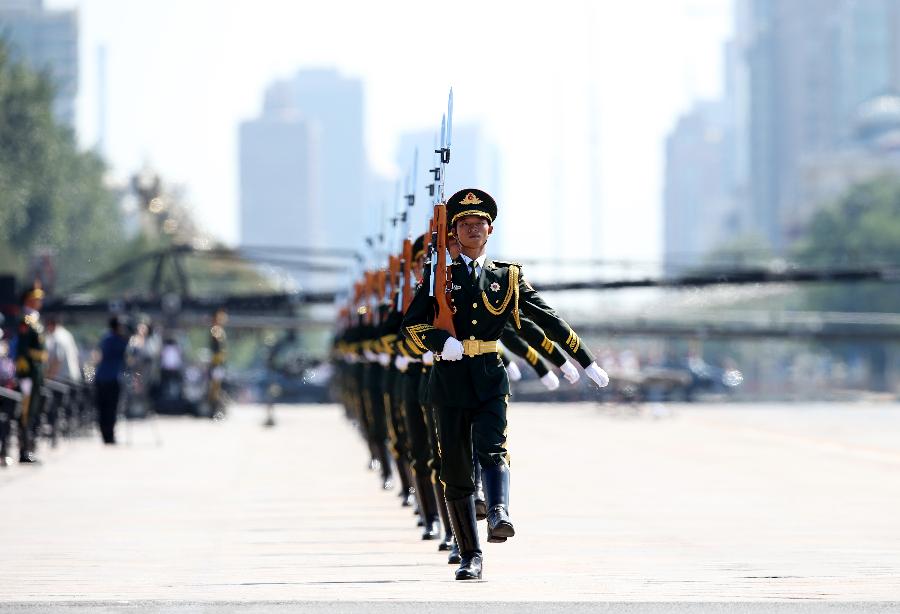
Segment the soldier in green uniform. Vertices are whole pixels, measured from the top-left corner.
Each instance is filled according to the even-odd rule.
[[[37,282],[33,288],[23,295],[23,308],[22,317],[18,324],[18,336],[16,354],[16,375],[20,391],[23,395],[20,418],[18,423],[19,463],[37,463],[36,448],[42,403],[41,388],[43,384],[44,368],[48,355],[46,348],[44,331],[39,312],[44,294]]]
[[[224,327],[227,322],[227,313],[222,307],[214,312],[209,338],[209,348],[211,354],[208,377],[207,401],[209,405],[211,419],[222,420],[225,416],[225,407],[222,396],[222,386],[225,375],[225,369],[227,353],[227,335]]]
[[[510,387],[507,373],[498,355],[498,341],[508,319],[520,328],[520,310],[544,330],[550,339],[567,345],[574,351],[589,352],[570,328],[524,279],[520,264],[487,259],[486,247],[497,213],[496,201],[483,190],[462,189],[447,200],[448,226],[460,243],[461,255],[450,265],[454,306],[453,323],[459,339],[434,326],[435,303],[425,286],[419,288],[403,321],[403,332],[419,349],[432,351],[437,356],[429,384],[429,398],[437,413],[441,455],[441,473],[451,524],[461,553],[461,563],[455,574],[458,580],[476,579],[482,576],[482,553],[478,539],[474,505],[473,448],[482,467],[488,506],[488,541],[501,543],[516,533],[509,517],[509,459],[506,443],[506,411]],[[607,374],[593,360],[584,372],[601,387],[609,383]]]

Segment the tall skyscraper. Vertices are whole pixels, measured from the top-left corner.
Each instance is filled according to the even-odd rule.
[[[240,130],[241,243],[245,245],[266,246],[306,247],[318,245],[319,240],[318,231],[323,213],[316,198],[316,142],[311,126],[302,121],[286,117],[269,116],[243,123]]]
[[[300,70],[286,85],[289,92],[289,103],[293,111],[316,129],[318,137],[318,199],[317,244],[353,248],[358,247],[363,230],[354,226],[353,221],[360,219],[359,211],[363,204],[363,191],[367,170],[364,141],[364,109],[363,86],[360,80],[343,76],[333,69]]]
[[[367,170],[364,148],[363,89],[360,80],[343,77],[334,69],[301,70],[291,79],[275,82],[267,89],[262,112],[258,120],[244,123],[241,129],[241,243],[311,247],[338,247],[357,248],[364,232],[361,211]]]
[[[746,66],[749,87],[748,130],[750,181],[749,215],[744,216],[753,226],[749,229],[765,237],[775,250],[783,251],[802,230],[805,219],[797,210],[801,207],[800,170],[806,156],[817,156],[843,147],[852,137],[854,116],[859,105],[878,94],[900,90],[900,4],[895,0],[743,0],[738,8],[738,39]]]
[[[0,38],[6,39],[13,58],[22,61],[33,69],[47,72],[53,81],[56,91],[53,108],[56,119],[73,128],[76,120],[75,105],[78,88],[78,24],[76,10],[45,10],[42,0],[0,0]]]
[[[734,148],[727,104],[721,102],[698,103],[689,113],[681,117],[666,143],[666,162],[664,196],[664,258],[666,273],[672,275],[702,264],[709,253],[728,237],[734,234],[736,189],[728,166]]]

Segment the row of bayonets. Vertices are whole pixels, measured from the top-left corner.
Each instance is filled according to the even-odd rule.
[[[396,299],[395,308],[405,313],[412,301],[415,282],[414,278],[412,246],[414,238],[410,226],[411,210],[415,203],[415,190],[418,150],[413,157],[412,174],[407,178],[405,205],[400,213],[391,219],[394,228],[400,227],[403,240],[398,253],[389,253],[386,258],[376,256],[355,282],[349,296],[350,302],[345,312],[347,316],[354,313],[361,316],[366,324],[379,324],[380,307]],[[446,113],[441,120],[439,147],[434,148],[434,167],[429,170],[431,182],[426,187],[432,200],[433,214],[425,234],[425,262],[423,278],[429,285],[429,292],[437,302],[437,314],[434,325],[455,334],[452,318],[454,310],[450,293],[452,286],[448,265],[446,205],[444,201],[446,168],[450,161],[452,136],[453,92],[451,87]],[[368,238],[369,247],[374,249],[374,239]],[[352,324],[348,318],[344,325]]]

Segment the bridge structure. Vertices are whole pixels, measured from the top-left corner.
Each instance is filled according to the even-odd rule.
[[[249,246],[233,249],[179,245],[137,256],[104,273],[64,290],[45,304],[46,312],[63,312],[82,318],[101,317],[111,312],[135,311],[155,315],[176,314],[181,324],[202,323],[215,308],[223,307],[231,313],[229,325],[235,328],[319,328],[331,326],[333,312],[327,308],[346,298],[346,289],[340,287],[366,259],[354,250]],[[780,313],[733,311],[725,314],[619,317],[600,322],[575,320],[572,325],[585,334],[685,338],[776,338],[830,340],[861,339],[900,340],[900,319],[890,314],[795,312]],[[791,265],[715,267],[669,277],[641,274],[605,279],[596,278],[559,281],[532,281],[541,293],[565,292],[569,293],[606,292],[621,290],[842,284],[849,286],[863,283],[893,285],[900,283],[900,265],[882,263],[805,267]],[[336,281],[327,289],[297,287],[235,293],[202,290],[202,276],[190,272],[189,259],[210,263],[228,263],[270,271],[323,273]],[[628,270],[620,263],[615,263],[619,272]],[[316,306],[318,310],[303,309]]]

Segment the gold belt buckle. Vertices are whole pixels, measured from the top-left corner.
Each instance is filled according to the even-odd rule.
[[[478,340],[463,340],[463,354],[469,357],[473,357],[479,354],[480,347],[478,346],[480,345]]]

